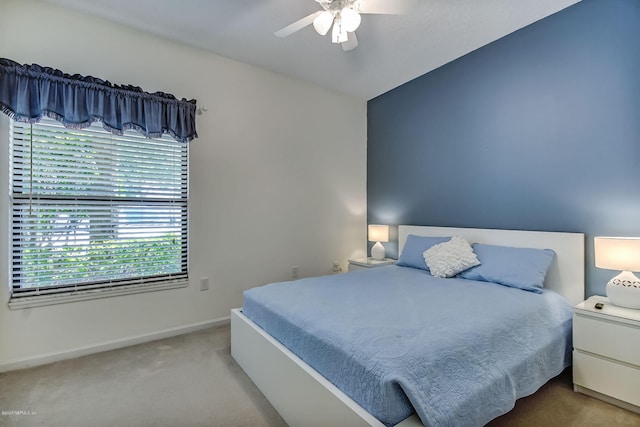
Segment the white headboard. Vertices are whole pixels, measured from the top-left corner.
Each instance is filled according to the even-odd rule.
[[[584,262],[584,233],[572,233],[508,230],[464,228],[420,226],[400,225],[398,232],[400,253],[409,234],[438,237],[443,236],[461,236],[471,243],[482,243],[505,246],[550,249],[555,250],[556,256],[545,280],[545,287],[550,289],[564,296],[573,306],[584,300],[585,288],[584,277],[585,273]]]

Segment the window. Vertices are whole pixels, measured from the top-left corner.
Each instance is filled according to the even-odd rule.
[[[97,123],[86,129],[78,130],[66,128],[56,121],[45,119],[33,125],[11,121],[11,233],[12,298],[9,306],[29,306],[118,294],[187,286],[188,144],[179,143],[168,137],[150,140],[131,131],[119,136],[108,133]]]

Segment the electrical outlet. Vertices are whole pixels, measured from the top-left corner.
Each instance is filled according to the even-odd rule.
[[[299,267],[297,266],[292,266],[291,269],[291,278],[293,279],[297,279],[299,276]]]
[[[333,270],[331,270],[335,273],[341,272],[342,270],[341,266],[340,265],[337,261],[334,261],[333,264]]]
[[[203,291],[208,290],[209,288],[209,277],[203,277],[201,278],[200,279],[200,290]]]

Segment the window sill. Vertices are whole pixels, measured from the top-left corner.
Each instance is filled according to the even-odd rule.
[[[162,283],[158,283],[151,285],[134,285],[115,288],[106,288],[90,290],[85,290],[68,293],[55,294],[17,298],[13,298],[9,300],[8,305],[11,310],[16,310],[67,303],[81,301],[106,298],[141,293],[158,291],[188,287],[189,283],[189,279],[180,279],[182,280],[169,281]]]

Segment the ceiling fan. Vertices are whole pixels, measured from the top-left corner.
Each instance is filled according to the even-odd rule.
[[[274,34],[278,37],[286,37],[312,24],[317,33],[324,37],[333,25],[332,35],[332,42],[341,44],[344,51],[350,51],[359,45],[354,31],[359,27],[361,20],[360,14],[406,14],[414,5],[417,0],[314,0],[323,8],[283,28]]]

